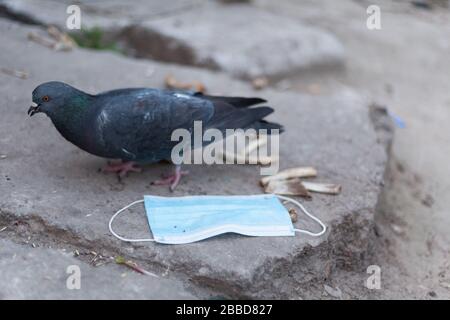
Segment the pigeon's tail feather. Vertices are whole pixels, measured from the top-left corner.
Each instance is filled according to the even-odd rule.
[[[280,124],[272,122],[269,122],[265,120],[260,120],[250,125],[250,128],[252,128],[256,130],[266,129],[267,130],[267,134],[271,134],[274,132],[271,130],[278,130],[278,133],[280,133],[284,132],[284,127]]]
[[[253,113],[254,119],[258,121],[253,122],[248,128],[252,128],[257,130],[262,129],[266,129],[268,130],[268,134],[271,134],[270,130],[274,129],[278,129],[280,133],[284,131],[284,127],[281,125],[277,123],[269,122],[267,120],[263,120],[263,118],[274,112],[274,109],[270,107],[266,106],[261,106],[263,107],[252,108],[254,109],[248,109],[248,111]]]
[[[223,102],[231,105],[237,108],[245,108],[254,105],[262,103],[267,102],[266,100],[260,98],[254,97],[249,98],[241,97],[233,97],[217,96],[213,96],[205,95],[198,93],[196,93],[196,95],[202,98],[210,101],[214,103],[215,102]]]
[[[274,110],[272,107],[266,106],[262,106],[260,107],[252,108],[245,111],[251,113],[255,120],[259,120],[274,112]]]
[[[216,128],[222,131],[229,129],[269,129],[279,129],[281,133],[284,129],[281,125],[264,120],[264,118],[274,112],[274,109],[268,106],[265,106],[250,108],[239,109],[222,101],[214,103],[215,109],[214,115],[205,128]]]

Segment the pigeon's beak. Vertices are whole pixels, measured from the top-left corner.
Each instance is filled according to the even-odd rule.
[[[39,112],[40,112],[40,105],[38,104],[39,105],[31,106],[30,107],[27,112],[30,117]]]

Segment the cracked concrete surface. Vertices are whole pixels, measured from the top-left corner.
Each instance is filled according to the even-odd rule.
[[[74,258],[72,252],[43,248],[35,248],[31,250],[28,246],[21,245],[5,240],[0,240],[0,281],[1,285],[0,292],[0,299],[67,299],[71,300],[80,299],[195,299],[194,295],[186,291],[181,281],[171,280],[142,275],[118,265],[110,263],[102,267],[94,268],[78,259]],[[79,286],[70,286],[71,281],[67,287],[67,281],[70,276],[76,276],[79,272],[73,270],[74,266],[79,268],[80,281]]]
[[[135,1],[132,6],[125,5],[120,1],[95,2],[85,1],[77,2],[83,14],[82,21],[84,28],[100,27],[105,34],[121,43],[127,53],[138,57],[222,70],[240,78],[253,78],[261,76],[278,77],[289,73],[293,74],[300,71],[328,68],[342,68],[345,63],[345,50],[339,40],[331,33],[311,25],[302,24],[301,21],[286,18],[280,19],[269,11],[260,10],[249,4],[224,5],[217,1],[178,0],[168,3],[164,1]],[[0,3],[10,15],[24,18],[29,21],[45,24],[53,24],[65,29],[67,15],[65,9],[72,1],[56,1],[5,0]]]
[[[371,262],[380,266],[382,271],[382,289],[373,291],[376,298],[412,299],[446,299],[450,297],[449,282],[449,219],[448,208],[450,204],[448,195],[450,183],[448,177],[449,132],[448,128],[450,91],[447,71],[450,67],[450,11],[443,5],[449,1],[427,1],[433,5],[432,10],[423,10],[414,6],[408,0],[344,1],[310,0],[301,1],[287,0],[280,5],[268,0],[255,0],[255,5],[271,12],[316,25],[335,34],[342,42],[346,48],[348,62],[345,70],[337,72],[298,74],[282,85],[292,91],[307,92],[318,86],[320,95],[330,95],[349,86],[355,89],[369,101],[385,106],[405,122],[407,127],[396,130],[385,186],[376,218],[377,238],[375,242],[376,247]],[[365,28],[365,9],[371,4],[377,4],[381,7],[382,30],[370,31]],[[366,275],[339,276],[335,274],[334,281],[344,291],[354,292],[367,279]],[[367,298],[367,294],[361,291],[360,298]]]
[[[7,156],[1,162],[0,225],[9,226],[0,236],[21,239],[25,236],[49,246],[89,249],[111,255],[121,254],[141,264],[151,271],[160,274],[168,271],[168,278],[192,282],[192,293],[199,289],[229,297],[271,298],[297,298],[320,297],[322,293],[321,285],[336,270],[355,271],[365,269],[365,258],[371,246],[373,219],[387,159],[386,143],[379,139],[369,114],[368,103],[350,88],[329,96],[318,96],[270,90],[255,92],[246,84],[219,73],[149,61],[135,60],[109,53],[78,49],[72,52],[56,52],[27,40],[26,34],[35,28],[0,19],[0,29],[8,45],[0,52],[0,62],[10,68],[26,70],[30,76],[25,80],[3,75],[0,79],[0,90],[5,99],[0,105],[2,114],[0,130],[1,152]],[[299,235],[294,238],[250,238],[234,235],[225,235],[190,245],[176,246],[153,244],[129,244],[118,241],[109,234],[107,224],[112,213],[126,204],[147,194],[171,195],[167,189],[149,185],[169,166],[161,164],[150,166],[140,175],[131,175],[120,184],[115,177],[96,172],[104,161],[81,151],[64,140],[45,117],[28,118],[26,114],[33,88],[40,83],[50,80],[61,80],[92,93],[113,88],[139,86],[162,87],[164,76],[169,72],[186,81],[194,79],[206,83],[209,93],[247,96],[260,95],[267,99],[276,111],[271,119],[285,124],[286,133],[281,136],[281,168],[303,165],[313,165],[319,170],[321,180],[341,183],[344,189],[339,196],[314,195],[313,201],[304,204],[331,228],[326,235],[317,239]],[[232,171],[226,166],[192,166],[190,177],[183,182],[173,195],[204,194],[250,194],[263,192],[258,185],[259,169],[254,166],[235,166]],[[119,233],[131,236],[149,236],[142,208],[137,208],[117,222]],[[314,224],[306,219],[299,219],[298,227],[315,228]]]

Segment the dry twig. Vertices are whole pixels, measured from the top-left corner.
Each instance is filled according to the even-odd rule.
[[[118,264],[122,264],[128,267],[137,272],[142,274],[151,276],[159,278],[160,277],[155,274],[150,272],[140,267],[135,263],[130,260],[125,260],[122,256],[118,256],[115,258],[115,262]]]

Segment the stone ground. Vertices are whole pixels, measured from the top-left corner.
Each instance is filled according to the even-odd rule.
[[[247,78],[258,76],[281,75],[312,67],[333,67],[342,66],[344,59],[344,48],[338,39],[332,34],[309,25],[303,25],[297,20],[286,18],[281,19],[267,10],[260,10],[254,6],[242,5],[225,6],[212,2],[193,0],[178,0],[167,4],[162,1],[135,1],[133,6],[124,5],[122,1],[113,0],[104,2],[80,1],[83,14],[83,24],[85,28],[100,27],[108,34],[117,38],[125,47],[128,53],[140,57],[212,68],[226,71],[236,76]],[[50,23],[63,27],[67,16],[66,8],[72,1],[50,1],[14,0],[4,2],[10,12],[25,13],[30,21]],[[216,41],[219,34],[221,41]]]
[[[310,208],[335,230],[318,240],[306,237],[284,238],[249,238],[229,235],[185,246],[170,246],[150,244],[131,245],[117,240],[108,233],[107,224],[112,213],[129,202],[142,198],[143,194],[171,195],[167,189],[149,184],[168,167],[163,165],[150,166],[144,174],[132,175],[120,184],[115,176],[96,172],[105,162],[82,152],[66,142],[57,134],[49,121],[42,117],[37,120],[27,118],[22,106],[29,104],[29,93],[39,83],[52,79],[60,79],[91,92],[96,92],[125,85],[161,87],[165,74],[172,73],[183,79],[193,78],[208,84],[210,92],[253,95],[257,94],[245,84],[221,74],[146,61],[136,61],[112,53],[77,50],[73,52],[54,52],[37,44],[24,40],[32,28],[1,20],[1,27],[8,44],[1,53],[3,64],[16,68],[24,68],[31,74],[27,80],[2,78],[2,90],[10,101],[2,105],[2,151],[8,156],[2,160],[3,188],[8,191],[0,195],[3,224],[9,226],[2,234],[7,237],[31,237],[30,241],[42,246],[65,242],[72,247],[98,252],[105,256],[124,255],[138,261],[158,274],[169,269],[169,276],[189,278],[195,285],[206,287],[231,297],[287,297],[312,294],[302,288],[295,291],[296,282],[286,283],[294,273],[298,273],[298,281],[316,285],[316,279],[328,278],[330,271],[341,264],[354,266],[365,252],[369,243],[370,229],[387,158],[384,146],[377,142],[377,136],[369,116],[369,110],[354,93],[344,92],[333,96],[319,97],[266,90],[264,94],[278,110],[272,119],[287,126],[281,142],[281,167],[314,163],[324,180],[339,181],[344,190],[339,197],[315,196]],[[231,172],[227,166],[194,166],[190,169],[190,178],[184,180],[173,195],[200,194],[249,194],[260,193],[258,168],[249,166],[236,166]],[[149,232],[141,208],[118,222],[118,232],[141,237]],[[348,234],[348,228],[362,229],[354,234]],[[313,257],[317,255],[324,256],[318,264]],[[146,69],[155,70],[151,76],[146,76]],[[330,130],[316,130],[325,124]],[[352,135],[362,133],[361,137],[355,140]],[[305,220],[306,227],[313,228],[312,224]],[[31,53],[17,55],[17,51]]]
[[[338,92],[349,86],[354,88],[368,100],[387,107],[406,122],[406,128],[396,130],[386,182],[377,217],[377,229],[379,236],[374,262],[382,267],[383,281],[381,296],[386,298],[449,299],[449,213],[448,208],[450,204],[448,194],[450,183],[448,179],[449,129],[446,124],[450,118],[450,94],[448,76],[443,70],[450,69],[450,19],[449,10],[438,5],[431,10],[424,10],[413,7],[408,1],[302,1],[300,5],[293,1],[287,1],[281,6],[275,6],[267,0],[257,1],[258,5],[272,12],[298,19],[333,32],[344,44],[347,54],[347,62],[345,71],[300,74],[294,79],[278,84],[280,88],[303,92],[316,92],[320,95]],[[368,5],[377,3],[382,9],[382,31],[369,31],[361,26],[361,16]]]
[[[29,249],[31,245],[16,244],[5,240],[0,240],[1,247],[0,252],[2,258],[0,262],[0,281],[2,285],[0,292],[0,299],[103,299],[107,298],[116,299],[195,299],[194,295],[186,291],[183,284],[179,281],[170,280],[151,276],[144,277],[136,272],[122,269],[119,265],[111,264],[106,265],[102,268],[93,268],[73,257],[73,253],[56,249],[40,248]],[[67,289],[66,283],[69,276],[74,274],[70,266],[79,266],[81,275],[80,286],[83,290]]]
[[[382,1],[383,30],[369,32],[365,27],[365,1],[343,1],[338,4],[330,1],[285,1],[281,4],[257,0],[245,11],[291,29],[297,23],[301,39],[313,39],[293,46],[293,52],[304,58],[289,60],[291,73],[276,59],[271,67],[245,74],[230,69],[229,64],[203,64],[194,59],[169,61],[221,70],[233,76],[248,77],[264,74],[271,79],[271,87],[257,93],[247,84],[220,73],[145,60],[136,60],[109,53],[78,49],[72,52],[55,52],[27,40],[26,33],[37,28],[16,22],[63,25],[50,10],[36,10],[36,4],[48,6],[50,1],[2,1],[5,19],[0,20],[0,28],[6,40],[0,55],[0,65],[29,72],[29,78],[24,80],[5,75],[0,76],[2,95],[6,100],[0,104],[2,112],[0,154],[7,155],[1,162],[0,226],[2,241],[2,267],[12,274],[0,290],[4,297],[34,298],[39,293],[50,298],[46,289],[29,291],[38,283],[26,281],[31,260],[44,282],[50,266],[39,261],[54,257],[57,277],[48,280],[48,290],[59,287],[63,297],[71,297],[65,288],[65,266],[77,261],[88,276],[99,273],[99,282],[121,278],[121,273],[130,271],[112,263],[110,258],[120,254],[135,261],[161,277],[148,279],[153,285],[142,285],[138,274],[129,277],[119,297],[132,298],[142,292],[147,297],[179,297],[324,298],[448,298],[446,271],[448,264],[445,199],[448,184],[442,182],[446,135],[438,124],[447,119],[449,100],[443,70],[448,64],[448,11],[438,8],[430,12],[420,11],[403,2]],[[298,236],[294,239],[255,239],[236,236],[224,236],[187,246],[131,245],[116,241],[107,231],[107,221],[113,211],[144,194],[170,195],[167,190],[148,185],[168,166],[156,165],[119,183],[114,177],[96,173],[103,161],[79,151],[57,135],[47,119],[34,117],[32,121],[25,116],[32,89],[39,83],[53,79],[63,80],[90,92],[126,86],[162,86],[164,77],[170,72],[182,80],[201,80],[210,92],[265,96],[276,109],[273,119],[285,124],[287,131],[282,137],[281,167],[312,164],[318,168],[322,179],[343,184],[343,193],[337,197],[316,196],[306,205],[332,227],[325,237],[316,240]],[[227,49],[227,44],[235,44],[238,38],[228,37],[211,47],[204,44],[211,39],[203,34],[195,41],[172,25],[181,22],[182,29],[194,31],[202,27],[201,19],[190,25],[190,12],[177,19],[181,9],[201,10],[206,26],[214,24],[214,9],[194,1],[177,1],[170,6],[148,7],[140,12],[158,12],[145,21],[132,9],[118,17],[115,1],[111,9],[89,6],[87,22],[117,28],[113,33],[122,42],[137,30],[142,37],[126,43],[132,55],[162,60],[164,56],[137,45],[146,39],[175,44],[162,47],[168,57],[179,54],[180,43],[190,43],[189,52],[213,61],[220,49],[230,58],[236,55],[235,48]],[[232,194],[259,193],[257,167],[239,166],[232,171],[225,167],[202,167],[191,167],[191,176],[185,180],[175,194]],[[391,134],[381,129],[385,120],[367,108],[373,102],[385,105],[405,119],[407,127],[398,131],[387,175],[387,186],[379,197]],[[121,233],[147,235],[142,211],[133,210],[126,220],[122,219],[118,227]],[[365,289],[366,269],[371,263],[382,267],[382,290]],[[118,298],[114,285],[107,292],[100,285],[86,288],[85,298]],[[255,59],[265,65],[283,44],[275,44],[275,48],[258,52]],[[264,45],[265,33],[249,38],[248,49]],[[92,251],[100,255],[103,265],[93,267]],[[225,8],[224,15],[242,11],[241,5]],[[61,250],[83,253],[74,258],[61,254]],[[287,31],[285,41],[291,43],[296,34]],[[316,50],[315,60],[308,60],[308,55]],[[409,43],[419,44],[412,50],[406,49]],[[228,27],[217,22],[217,31]],[[250,68],[254,56],[246,56]],[[229,31],[243,30],[233,25]],[[425,102],[432,111],[425,113]]]
[[[450,67],[450,45],[448,36],[450,29],[448,12],[424,17],[424,32],[416,34],[416,38],[411,41],[423,41],[429,45],[408,57],[407,64],[417,64],[417,70],[413,74],[404,65],[399,83],[392,97],[385,98],[385,102],[396,106],[396,112],[403,113],[409,125],[398,137],[396,142],[391,180],[387,191],[383,218],[392,224],[401,226],[400,230],[393,233],[392,237],[386,236],[400,262],[401,270],[412,279],[411,284],[405,288],[406,293],[419,297],[430,297],[449,298],[449,231],[449,214],[448,207],[450,203],[448,196],[450,184],[448,180],[449,170],[447,155],[449,154],[449,129],[446,124],[449,118],[450,97],[449,83],[442,71]],[[399,26],[406,35],[410,32],[404,26]],[[407,88],[407,83],[411,83],[411,88]],[[392,228],[385,230],[388,234]],[[402,286],[400,280],[397,285]],[[436,34],[430,39],[432,33]]]

